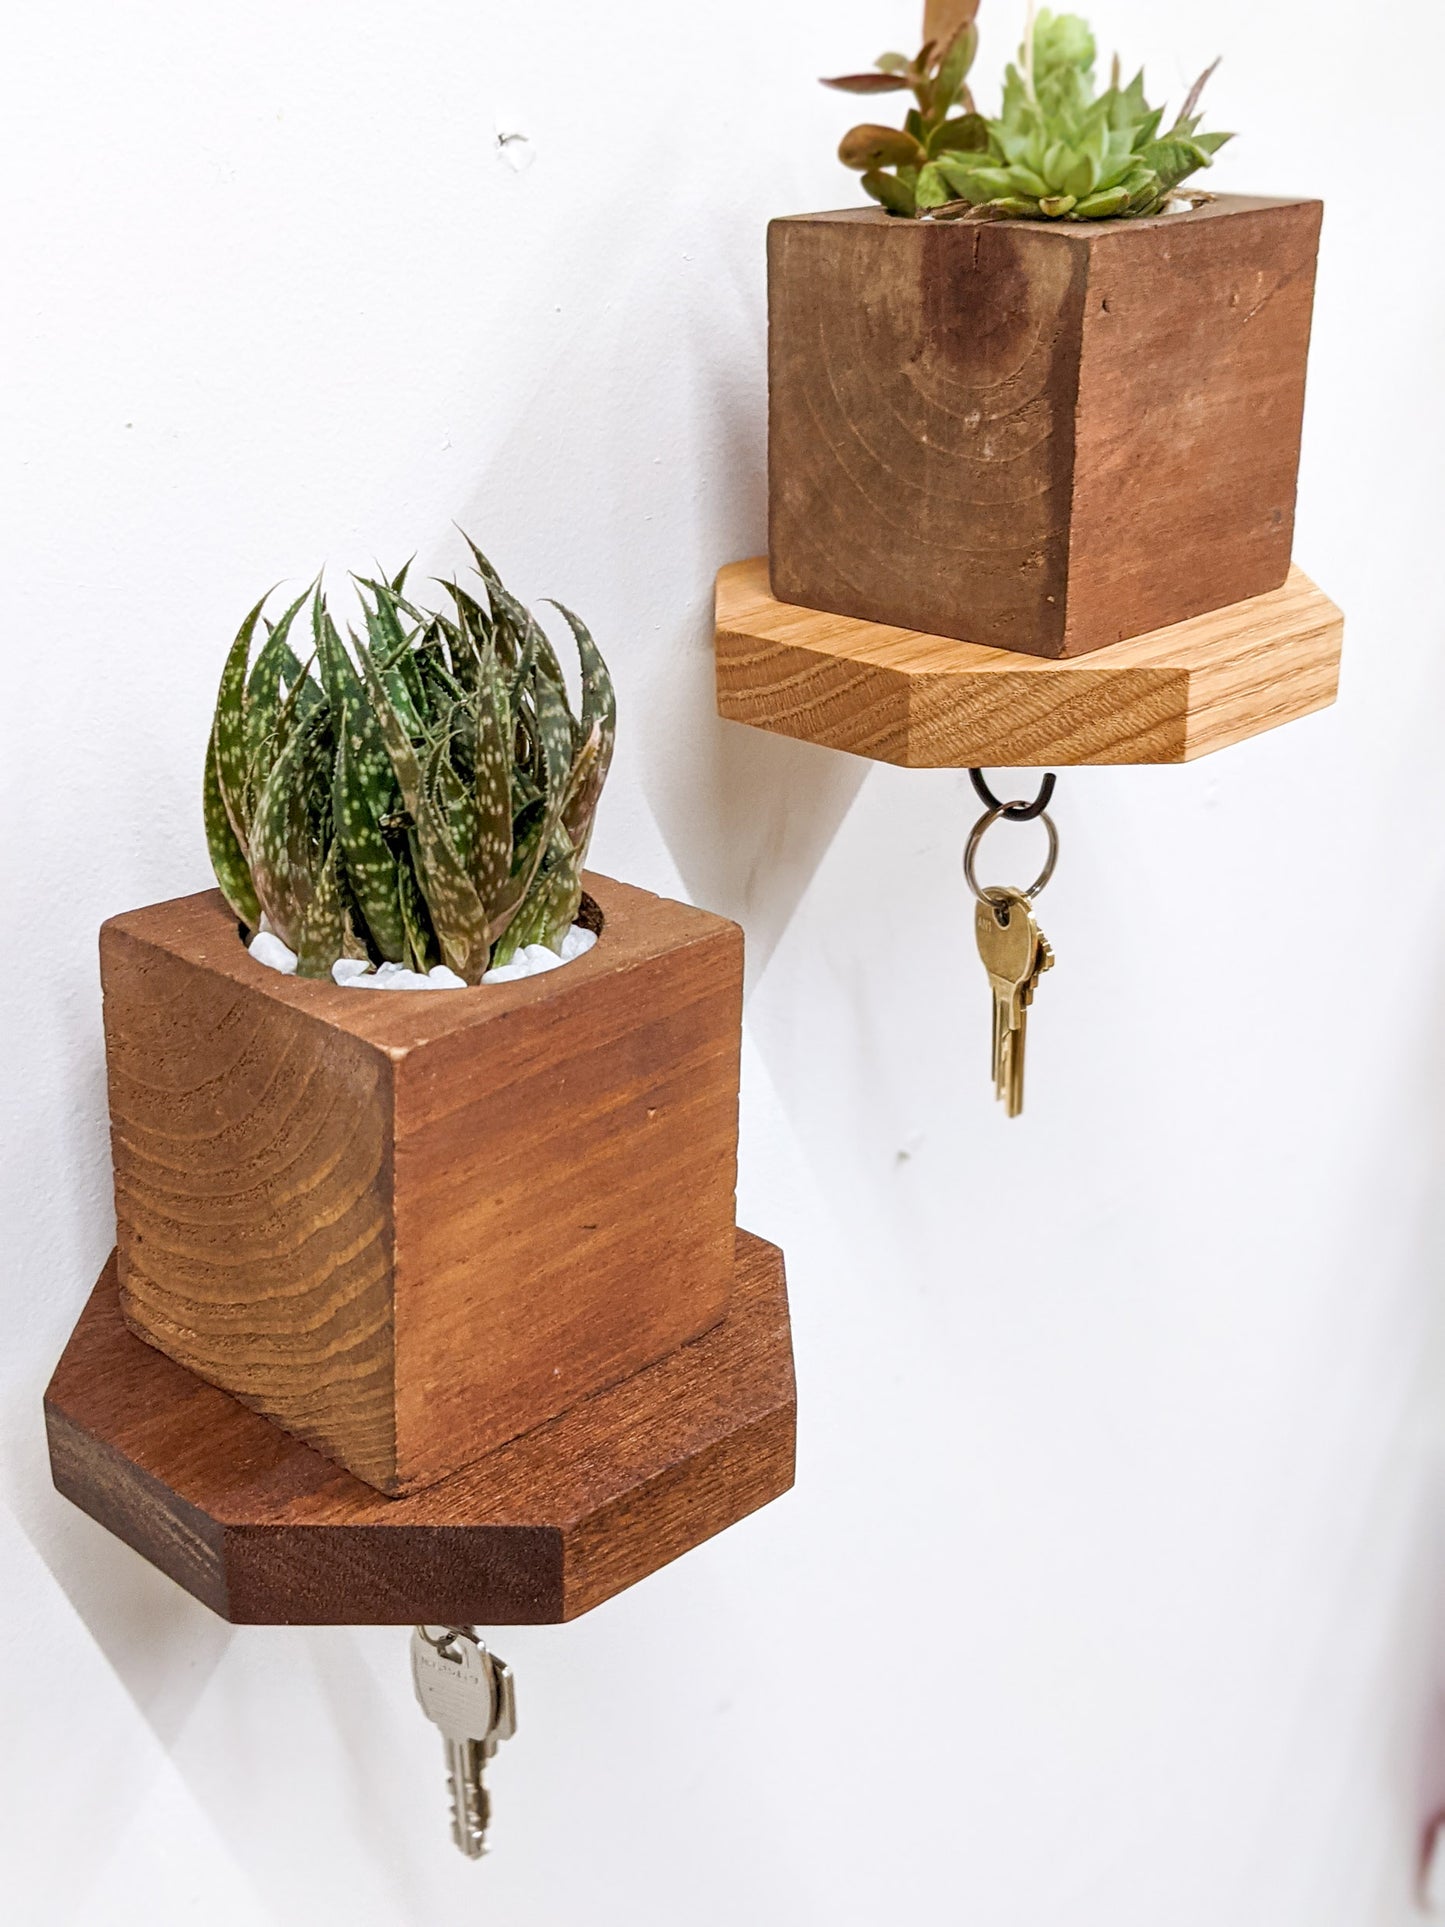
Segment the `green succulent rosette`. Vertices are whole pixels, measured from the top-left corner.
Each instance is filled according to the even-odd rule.
[[[1007,68],[1001,113],[993,120],[971,113],[955,122],[940,122],[921,139],[912,114],[903,134],[882,128],[854,129],[840,148],[840,159],[863,171],[863,186],[895,214],[977,219],[1089,220],[1148,216],[1161,212],[1184,182],[1209,165],[1232,135],[1202,131],[1198,104],[1213,67],[1200,78],[1173,124],[1164,131],[1164,109],[1149,106],[1142,72],[1124,87],[1116,59],[1109,88],[1098,93],[1095,80],[1096,40],[1081,17],[1042,10],[1032,21],[1016,63]]]

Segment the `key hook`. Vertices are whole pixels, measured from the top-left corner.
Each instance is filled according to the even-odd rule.
[[[1020,802],[1004,804],[992,791],[981,768],[970,768],[968,773],[976,794],[990,812],[996,812],[1003,820],[1019,823],[1035,820],[1046,811],[1053,797],[1057,781],[1056,773],[1050,772],[1044,776],[1038,795],[1031,805]]]

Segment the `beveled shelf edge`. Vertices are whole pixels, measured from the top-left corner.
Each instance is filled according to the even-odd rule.
[[[806,609],[773,598],[764,557],[728,565],[718,575],[715,632],[718,712],[726,719],[908,768],[1161,764],[1189,761],[1327,707],[1336,698],[1344,615],[1296,565],[1281,589],[1073,659],[1047,660]]]
[[[788,1491],[794,1478],[796,1398],[783,1256],[774,1246],[739,1231],[732,1307],[724,1322],[688,1346],[418,1494],[389,1499],[132,1335],[121,1320],[112,1258],[89,1298],[47,1390],[44,1408],[56,1489],[221,1616],[246,1624],[548,1624],[576,1618]]]

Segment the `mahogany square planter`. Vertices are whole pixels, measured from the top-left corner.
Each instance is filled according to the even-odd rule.
[[[1281,588],[1289,570],[1321,205],[1314,201],[1222,197],[1193,211],[1151,219],[1094,223],[969,223],[898,219],[874,208],[779,219],[769,227],[771,590],[781,602],[1048,658],[1080,655]]]
[[[461,991],[371,992],[283,977],[250,959],[218,891],[113,918],[101,938],[122,1312],[133,1332],[388,1494],[423,1488],[674,1351],[724,1318],[733,1277],[742,936],[728,921],[597,876],[587,878],[603,933],[589,954],[540,978]]]

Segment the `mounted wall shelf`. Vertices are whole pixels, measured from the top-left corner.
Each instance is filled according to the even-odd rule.
[[[1297,566],[1279,590],[1077,657],[1055,661],[788,605],[771,595],[766,557],[724,567],[718,578],[716,612],[717,702],[724,718],[896,765],[915,768],[1180,763],[1254,736],[1329,705],[1337,693],[1344,616]]]
[[[52,1472],[59,1490],[214,1611],[236,1624],[541,1624],[574,1619],[789,1490],[794,1478],[795,1390],[782,1253],[740,1231],[730,1315],[711,1332],[423,1491],[390,1499],[136,1337],[122,1322],[114,1260],[105,1268],[57,1368],[45,1399]]]

